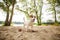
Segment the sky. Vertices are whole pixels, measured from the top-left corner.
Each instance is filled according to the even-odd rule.
[[[42,22],[47,22],[48,19],[50,19],[54,21],[53,17],[52,19],[53,15],[47,15],[52,12],[47,12],[46,9],[51,5],[45,4],[44,4],[42,12],[43,13],[42,18]],[[25,17],[24,13],[16,10],[14,10],[14,13],[12,21],[15,22],[23,22],[24,21],[23,18]],[[0,21],[5,21],[6,16],[5,12],[2,12],[4,11],[0,9]],[[47,1],[45,0],[42,2],[47,3]],[[18,5],[22,6],[21,5],[21,4],[18,3]],[[2,0],[0,0],[0,1],[1,1]],[[17,1],[18,1],[19,0],[17,0]],[[59,8],[58,7],[58,9],[59,9]],[[47,16],[48,16],[48,17],[47,18]],[[60,20],[59,19],[59,21],[60,21]],[[36,21],[35,20],[35,22],[36,22]]]
[[[1,1],[3,0],[0,0]]]

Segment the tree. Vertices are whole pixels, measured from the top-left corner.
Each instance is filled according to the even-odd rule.
[[[11,4],[11,1],[9,0],[3,0],[3,2],[0,2],[0,6],[2,10],[3,9],[6,13],[7,12],[6,18],[4,26],[8,26],[9,14],[9,8]]]
[[[32,0],[34,1],[34,6],[35,10],[34,8],[35,11],[37,22],[39,26],[40,21],[39,23],[39,20],[38,13],[36,4],[36,0]]]
[[[12,0],[11,2],[12,4],[12,10],[10,18],[8,25],[9,27],[11,24],[14,11],[14,6],[16,2],[16,0]]]
[[[59,8],[60,4],[60,0],[56,0],[57,5],[55,6]],[[59,21],[60,19],[60,10],[57,10],[57,14],[59,15],[58,18]],[[60,21],[57,22],[60,23]]]
[[[13,14],[14,9],[13,11],[14,7],[15,2],[16,4],[16,0],[3,0],[3,2],[0,2],[1,3],[0,6],[3,10],[7,12],[6,19],[4,25],[5,26],[10,26],[12,20]],[[9,8],[12,4],[12,10],[10,20],[9,17],[9,13],[10,9]]]
[[[36,16],[37,21],[38,25],[41,25],[41,16],[42,12],[43,0],[31,0],[28,2],[27,3],[28,0],[27,1],[25,0],[20,0],[20,4],[21,2],[23,4],[24,2],[24,4],[23,8],[25,5],[26,9],[27,10],[24,9],[23,11],[21,8],[17,8],[17,10],[19,10],[25,13],[26,17],[29,17],[29,14],[35,14]],[[38,6],[37,4],[36,6],[37,2],[36,1],[38,1]],[[40,11],[39,15],[38,12],[38,11]],[[39,6],[39,10],[38,8]],[[31,7],[28,7],[29,6]]]
[[[41,20],[42,10],[43,4],[43,0],[38,0],[38,2],[39,10],[36,8],[38,8],[36,4],[36,2],[37,0],[34,0],[34,5],[36,16],[38,25],[41,25]],[[38,12],[39,11],[40,11],[39,15]]]
[[[39,16],[40,22],[39,24],[41,25],[41,20],[42,10],[43,4],[43,0],[40,0],[39,3],[40,12]]]
[[[56,0],[47,0],[49,3],[50,4],[52,5],[52,9],[50,10],[54,11],[55,23],[57,23],[57,18],[56,13],[57,15],[56,11],[55,6],[56,8]]]
[[[18,10],[22,12],[24,12],[25,15],[25,14],[27,19],[29,18],[28,8],[29,9],[27,4],[29,4],[27,3],[27,0],[20,0],[20,3],[22,3],[24,5],[20,8],[18,4],[16,8]],[[25,7],[25,8],[24,7]],[[24,9],[23,9],[24,8]]]

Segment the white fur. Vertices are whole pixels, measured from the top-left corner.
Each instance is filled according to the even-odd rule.
[[[24,27],[26,28],[30,28],[28,27],[32,28],[33,27],[33,23],[34,21],[33,20],[34,18],[25,19],[24,17]]]

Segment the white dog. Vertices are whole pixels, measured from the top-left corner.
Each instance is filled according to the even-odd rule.
[[[35,21],[35,16],[31,15],[30,14],[29,19],[24,18],[24,27],[28,29],[30,27],[32,29],[34,21]]]

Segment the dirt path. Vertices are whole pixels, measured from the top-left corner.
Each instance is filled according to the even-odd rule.
[[[60,26],[55,27],[49,26],[44,27],[46,26],[38,26],[40,27],[35,27],[34,26],[33,31],[28,29],[28,30],[27,32],[24,28],[20,27],[0,27],[0,40],[60,40]],[[21,31],[21,29],[22,29],[22,30]]]

